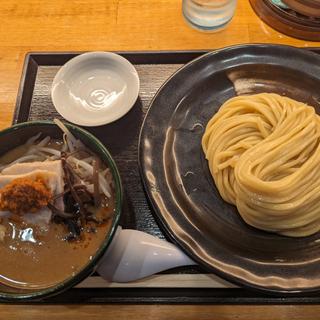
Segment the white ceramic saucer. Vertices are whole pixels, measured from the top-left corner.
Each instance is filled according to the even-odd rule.
[[[109,52],[88,52],[75,57],[62,66],[56,75],[53,81],[51,93],[52,100],[57,112],[61,114],[65,119],[73,123],[84,126],[96,126],[106,124],[114,121],[120,118],[128,112],[134,104],[138,96],[140,84],[138,74],[134,67],[128,60],[117,54]]]

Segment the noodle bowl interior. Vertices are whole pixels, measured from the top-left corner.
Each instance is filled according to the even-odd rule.
[[[226,101],[208,123],[202,139],[202,147],[209,165],[210,171],[221,196],[225,201],[236,206],[239,213],[245,222],[256,228],[289,236],[298,237],[311,235],[319,231],[320,227],[320,118],[315,112],[314,108],[298,101],[275,94],[267,93],[255,94],[257,95],[238,96]]]
[[[0,268],[0,282],[7,286],[26,289],[37,289],[51,287],[75,275],[88,264],[102,244],[111,226],[115,206],[114,191],[114,183],[110,170],[94,153],[87,149],[83,143],[75,138],[59,120],[55,122],[64,131],[63,140],[58,140],[39,134],[31,138],[23,145],[9,151],[0,158],[0,253],[3,258]]]

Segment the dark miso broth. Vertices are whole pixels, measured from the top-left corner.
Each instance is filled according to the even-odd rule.
[[[111,226],[112,218],[108,219],[94,228],[89,223],[84,229],[89,230],[82,233],[80,238],[72,241],[66,240],[66,225],[62,223],[56,223],[51,220],[49,224],[38,226],[33,224],[29,224],[16,217],[9,218],[1,217],[0,224],[5,227],[5,235],[2,242],[0,240],[0,254],[1,258],[0,271],[0,282],[6,285],[14,287],[32,288],[44,288],[52,286],[61,282],[71,277],[77,273],[87,265],[93,257],[103,242]],[[8,152],[0,158],[0,165],[10,163],[21,156],[26,151],[26,147],[23,145]],[[110,198],[99,208],[94,208],[100,217],[111,217],[114,212],[114,191]],[[62,144],[61,141],[52,141],[47,145],[55,149],[60,149]],[[102,169],[106,169],[105,165]]]

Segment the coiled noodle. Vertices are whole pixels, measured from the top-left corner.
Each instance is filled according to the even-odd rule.
[[[313,234],[320,230],[320,119],[313,107],[286,97],[269,93],[262,93],[248,96],[238,96],[226,101],[208,123],[202,141],[202,147],[208,162],[211,173],[222,198],[227,202],[235,205],[245,222],[256,228],[289,236],[299,237]]]

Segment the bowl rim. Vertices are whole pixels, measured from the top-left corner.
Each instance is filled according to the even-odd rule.
[[[62,65],[54,77],[52,82],[52,86],[50,92],[52,102],[57,112],[67,120],[77,125],[85,126],[89,127],[103,125],[111,123],[119,119],[129,112],[134,105],[138,98],[140,89],[140,79],[137,70],[131,62],[121,55],[113,52],[105,51],[88,51],[90,52],[80,53],[66,62],[64,65]],[[73,119],[71,115],[65,112],[65,108],[58,103],[56,97],[56,88],[59,82],[63,80],[65,74],[76,67],[76,66],[89,60],[100,59],[104,59],[113,61],[125,68],[128,72],[133,75],[133,81],[131,85],[133,93],[131,99],[127,99],[127,106],[123,110],[123,111],[116,116],[110,116],[108,120],[97,117],[94,121],[90,122],[86,121],[86,119],[78,120],[80,119]],[[110,110],[105,112],[112,114],[112,110]]]
[[[79,272],[59,283],[48,288],[33,291],[22,293],[10,293],[0,292],[0,300],[8,301],[31,300],[46,298],[60,293],[74,286],[90,275],[95,268],[109,246],[116,232],[122,211],[123,197],[123,189],[119,172],[115,162],[108,150],[96,137],[87,131],[75,125],[64,122],[67,128],[73,133],[86,136],[99,150],[99,156],[103,155],[104,159],[106,159],[114,180],[115,186],[115,211],[111,227],[100,246],[93,256],[93,257]],[[32,126],[57,126],[52,120],[38,120],[36,121],[32,121],[20,123],[0,131],[0,138],[1,138],[13,132],[13,131],[22,130],[27,127]]]

